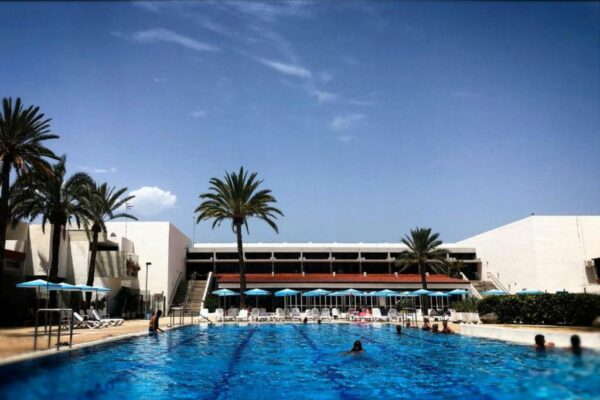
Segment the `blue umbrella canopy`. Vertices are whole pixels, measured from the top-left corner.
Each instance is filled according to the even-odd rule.
[[[397,292],[392,290],[386,289],[376,292],[377,294],[374,296],[383,297],[393,297],[400,296],[400,293]]]
[[[322,289],[316,289],[311,291],[303,293],[302,296],[305,297],[314,297],[318,296],[327,295],[331,293],[332,292]]]
[[[238,293],[228,289],[220,289],[212,292],[212,294],[218,295],[220,297],[231,296],[235,296],[240,294]]]
[[[418,296],[412,293],[413,292],[406,291],[404,292],[399,293],[399,296],[404,297],[413,297]]]
[[[413,292],[414,295],[427,295],[433,292],[430,291],[425,289],[420,289]]]
[[[63,283],[56,284],[61,287],[58,289],[49,289],[52,290],[73,291],[80,291],[81,289],[77,286],[66,283],[63,282]]]
[[[300,292],[299,291],[291,289],[286,289],[288,288],[281,290],[280,290],[274,293],[275,296],[278,297],[291,296],[296,295]]]
[[[355,296],[362,297],[374,297],[378,296],[377,291],[372,291],[370,292],[363,292],[359,294],[354,294]]]
[[[269,295],[272,293],[270,292],[262,289],[256,288],[254,289],[248,290],[244,292],[247,295],[256,296],[260,296]]]
[[[79,290],[84,291],[95,291],[95,287],[86,285],[78,285],[75,287]]]
[[[364,293],[355,289],[349,288],[351,289],[348,289],[340,292],[343,293],[345,295],[356,295],[360,296]]]
[[[337,297],[338,297],[346,296],[346,294],[341,291],[338,291],[328,294],[328,296]]]
[[[92,286],[93,290],[97,292],[108,292],[112,290],[110,289],[105,287],[99,286]]]
[[[540,290],[530,289],[528,290],[523,290],[519,292],[515,293],[518,295],[528,295],[543,294],[544,292]]]
[[[499,295],[507,295],[508,293],[504,291],[496,289],[492,289],[492,290],[485,291],[480,294],[485,295],[490,295],[494,296]]]
[[[54,290],[60,290],[61,286],[59,284],[51,283],[41,279],[37,279],[37,280],[30,281],[17,284],[16,287],[21,288],[36,288]]]
[[[455,289],[447,293],[450,295],[464,295],[469,294],[469,291],[468,291],[464,289]]]
[[[436,292],[429,294],[429,296],[434,297],[448,297],[449,295],[445,293],[439,291],[437,292]]]

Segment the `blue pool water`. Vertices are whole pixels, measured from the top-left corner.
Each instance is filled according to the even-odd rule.
[[[453,335],[436,335],[410,328],[399,337],[390,325],[344,325],[332,324],[288,325],[253,324],[245,326],[191,326],[171,331],[157,337],[138,337],[111,344],[96,346],[0,369],[0,399],[151,399],[255,399],[264,398],[281,399],[417,399],[434,398],[457,399],[515,399],[519,398],[582,399],[600,398],[600,355],[591,352],[579,358],[563,351],[540,353],[528,347]],[[357,355],[340,354],[350,348],[355,339],[361,340],[366,351]]]

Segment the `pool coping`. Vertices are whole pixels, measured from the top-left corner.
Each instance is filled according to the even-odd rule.
[[[59,354],[97,345],[123,340],[129,338],[141,336],[149,334],[147,330],[143,330],[141,331],[128,333],[96,340],[72,345],[71,347],[65,346],[58,349],[53,348],[35,351],[32,351],[3,358],[0,359],[0,367],[25,361],[28,361]],[[187,326],[197,325],[196,323],[180,325],[165,328],[165,332],[181,328]]]

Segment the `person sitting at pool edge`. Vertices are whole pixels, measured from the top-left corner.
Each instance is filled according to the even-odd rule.
[[[351,354],[355,353],[359,353],[363,352],[362,343],[358,340],[356,340],[353,345],[352,349],[347,352]]]
[[[540,334],[537,334],[534,339],[535,341],[535,346],[536,350],[543,350],[550,349],[554,348],[554,343],[550,342],[546,343],[544,335]]]
[[[424,318],[424,322],[422,328],[420,328],[424,331],[430,331],[431,329],[431,327],[429,323],[429,318]]]
[[[446,334],[451,334],[455,332],[448,327],[448,322],[447,320],[443,320],[442,323],[442,329],[441,333]]]
[[[159,320],[162,315],[162,310],[158,310],[151,318],[149,322],[149,333],[155,333],[159,332],[159,331],[164,333],[164,331],[160,328],[159,327]]]
[[[412,327],[411,324],[410,320],[406,320],[406,326],[407,328],[411,328]]]
[[[396,332],[398,335],[402,334],[402,329],[401,325],[396,325]]]
[[[580,337],[577,335],[572,335],[570,339],[571,343],[571,350],[574,355],[580,355],[582,354],[581,341]]]
[[[307,324],[308,323],[308,319],[306,316],[303,320],[303,324]]]

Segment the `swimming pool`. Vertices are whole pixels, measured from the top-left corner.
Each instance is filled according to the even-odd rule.
[[[410,328],[400,337],[389,324],[321,324],[297,325],[251,324],[244,326],[189,326],[154,337],[139,337],[64,353],[0,369],[0,397],[4,399],[81,398],[125,398],[238,399],[278,398],[295,399],[431,398],[460,399],[471,398],[492,399],[541,398],[598,398],[600,383],[600,357],[597,353],[576,357],[561,351],[539,353],[529,347],[454,335],[436,335]],[[350,348],[355,339],[361,340],[366,351],[358,355],[340,354]]]

